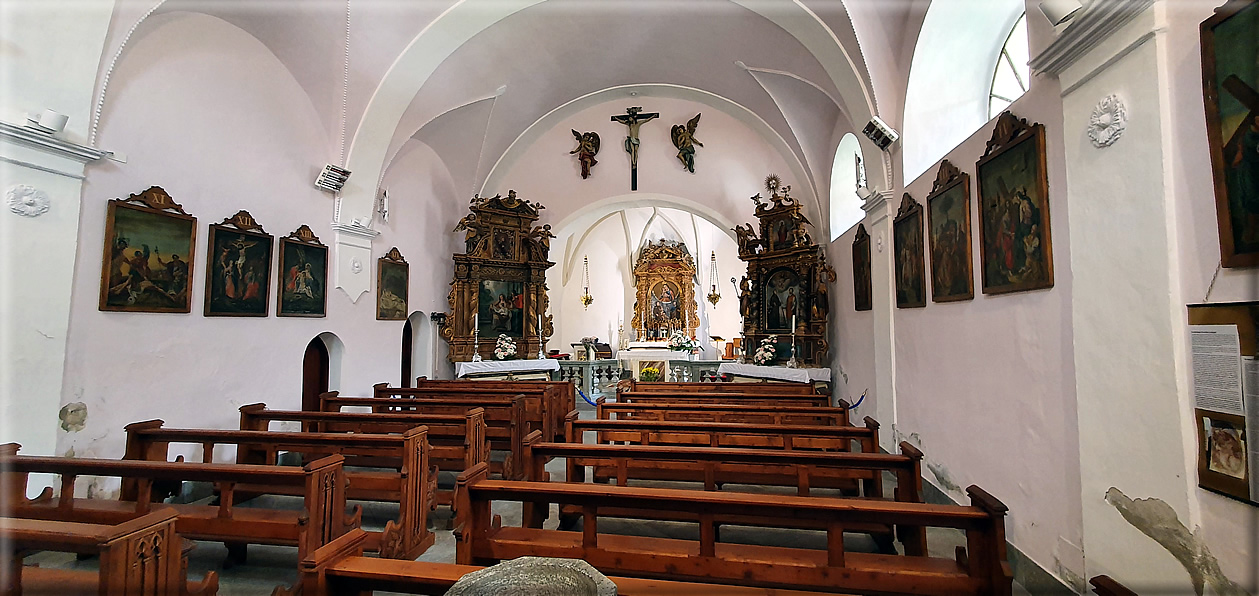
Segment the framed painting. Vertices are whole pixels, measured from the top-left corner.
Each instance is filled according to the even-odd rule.
[[[108,202],[99,301],[101,311],[190,313],[190,274],[194,259],[196,218],[186,213],[162,188],[155,186],[141,193]]]
[[[931,279],[932,301],[937,302],[948,302],[974,299],[972,261],[970,211],[970,192],[969,175],[961,172],[946,159],[941,164],[931,192],[927,197],[928,233],[928,245],[931,258]]]
[[[218,224],[209,226],[206,289],[204,316],[267,316],[269,307],[270,270],[273,240],[247,211],[242,210]]]
[[[1044,127],[1040,124],[1031,125],[1007,111],[999,116],[984,156],[977,162],[982,288],[986,295],[1050,288],[1054,282]]]
[[[926,307],[926,289],[923,240],[924,235],[922,206],[905,192],[897,215],[893,222],[893,242],[895,271],[896,307],[901,308]]]
[[[379,258],[377,266],[378,275],[377,286],[377,320],[406,320],[408,316],[409,265],[395,246],[386,255]]]
[[[1212,165],[1222,267],[1259,266],[1259,32],[1259,2],[1252,0],[1235,0],[1217,9],[1215,14],[1200,25],[1205,112]]]
[[[872,290],[870,238],[863,224],[859,224],[855,236],[852,247],[855,311],[872,311]]]
[[[288,236],[280,240],[279,261],[280,274],[277,292],[277,316],[310,317],[326,317],[328,253],[326,245],[322,244],[307,225],[303,225]]]
[[[524,306],[525,290],[523,282],[482,279],[480,283],[478,295],[477,328],[480,336],[484,338],[495,338],[502,333],[514,338],[522,338],[524,329]]]
[[[764,331],[771,334],[776,333],[791,334],[793,327],[793,322],[808,321],[802,307],[805,303],[805,288],[798,273],[788,268],[780,268],[770,273],[763,290],[764,310]]]

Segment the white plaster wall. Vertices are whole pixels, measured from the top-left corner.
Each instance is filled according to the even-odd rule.
[[[401,321],[375,321],[374,292],[353,304],[342,291],[329,291],[327,318],[275,318],[273,281],[270,316],[263,318],[203,318],[207,226],[246,208],[277,240],[305,223],[328,244],[331,239],[332,198],[311,184],[325,157],[326,139],[311,103],[288,71],[255,39],[232,25],[205,15],[177,14],[130,49],[114,76],[111,101],[102,120],[100,143],[128,153],[128,164],[104,166],[90,176],[85,186],[63,402],[86,402],[89,412],[85,430],[60,436],[59,452],[73,448],[78,455],[121,456],[124,424],[138,420],[163,417],[169,426],[234,427],[239,405],[261,400],[276,408],[300,408],[302,352],[310,339],[324,332],[334,333],[344,346],[340,370],[331,372],[337,389],[350,394],[366,394],[373,382],[399,382]],[[191,314],[105,313],[97,309],[106,201],[151,187],[161,185],[198,220]],[[419,144],[400,159],[390,178],[393,215],[372,248],[374,258],[396,245],[411,264],[410,306],[413,310],[444,311],[452,227],[461,204],[452,193],[444,167],[432,152]]]
[[[82,162],[14,143],[5,140],[0,149],[6,161],[0,165],[0,189],[19,184],[29,185],[47,194],[52,204],[48,212],[34,219],[17,216],[5,209],[0,216],[0,356],[0,442],[19,442],[25,454],[50,455],[55,452],[67,333],[70,322],[70,290],[74,269],[81,186]],[[0,120],[23,125],[27,114],[52,109],[70,117],[61,138],[82,144],[86,139],[93,78],[98,64],[113,2],[109,0],[91,0],[76,4],[74,19],[65,19],[54,3],[0,2]]]
[[[827,252],[828,261],[836,271],[836,282],[831,289],[831,328],[833,396],[837,399],[843,398],[854,404],[865,392],[866,398],[855,411],[858,415],[855,420],[868,415],[876,417],[877,388],[874,339],[874,311],[855,312],[855,299],[853,281],[852,242],[857,230],[855,225],[828,245]]]
[[[967,503],[963,490],[974,483],[1004,502],[1011,510],[1005,526],[1009,541],[1045,569],[1056,570],[1060,539],[1079,546],[1081,539],[1081,516],[1075,489],[1079,484],[1071,324],[1071,255],[1059,92],[1055,81],[1038,79],[1032,89],[1011,107],[1015,115],[1045,124],[1055,282],[1053,289],[989,296],[982,294],[975,162],[983,153],[992,131],[991,121],[945,156],[972,179],[971,213],[975,299],[965,302],[927,304],[926,308],[894,310],[896,433],[921,447],[926,456],[924,475],[956,500]],[[923,205],[938,168],[938,163],[907,185],[907,191]],[[900,203],[900,192],[890,200],[893,213]]]

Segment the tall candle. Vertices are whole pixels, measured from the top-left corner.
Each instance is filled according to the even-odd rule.
[[[472,323],[472,327],[475,332],[476,328],[477,330],[479,313],[474,313],[474,317]]]
[[[795,333],[796,325],[796,316],[797,315],[793,314],[792,319],[792,331],[793,335]]]

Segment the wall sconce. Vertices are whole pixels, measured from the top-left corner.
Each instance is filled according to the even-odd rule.
[[[715,251],[712,251],[710,259],[710,283],[711,289],[706,299],[715,307],[721,298],[721,295],[717,284],[718,272],[717,261],[715,255]]]
[[[589,292],[589,288],[590,284],[589,275],[588,257],[583,256],[583,293],[579,298],[579,299],[583,305],[584,309],[588,309],[589,305],[593,303],[593,298]]]
[[[378,205],[377,212],[380,216],[383,223],[387,223],[389,214],[389,198],[387,193],[387,189],[382,189],[382,193]]]

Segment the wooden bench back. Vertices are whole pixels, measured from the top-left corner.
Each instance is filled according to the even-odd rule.
[[[374,397],[389,399],[465,399],[481,397],[495,397],[506,400],[516,395],[523,395],[529,398],[538,398],[540,414],[547,419],[546,427],[554,432],[562,428],[562,416],[575,407],[575,390],[570,382],[503,382],[458,380],[454,381],[440,381],[414,388],[395,388],[383,383],[372,386]]]
[[[596,401],[596,417],[600,419],[635,419],[658,420],[733,422],[835,426],[849,426],[849,404],[841,399],[837,407],[750,404],[742,403],[731,404],[711,403],[648,403],[638,402],[624,403],[607,401],[606,397],[599,397]]]
[[[431,458],[444,461],[463,460],[463,470],[483,461],[489,461],[489,446],[486,430],[484,408],[470,408],[461,415],[402,412],[369,413],[292,411],[267,409],[263,402],[240,406],[241,419],[240,430],[269,431],[271,422],[300,422],[304,432],[345,432],[383,434],[402,433],[417,426],[426,426]]]
[[[1090,579],[1089,583],[1093,586],[1092,591],[1100,596],[1138,596],[1137,593],[1129,589],[1113,579],[1106,575],[1099,575]]]
[[[597,443],[621,442],[646,445],[662,445],[765,448],[788,450],[795,449],[833,451],[851,451],[851,442],[859,442],[859,452],[877,453],[879,423],[869,416],[864,417],[864,427],[842,426],[817,426],[657,420],[581,420],[576,412],[571,412],[565,419],[565,442],[582,444],[585,432],[595,432]]]
[[[763,393],[782,394],[811,395],[817,392],[812,385],[801,383],[760,383],[738,382],[647,382],[628,379],[618,382],[618,394],[621,390],[636,392],[708,392]]]
[[[0,539],[12,552],[6,552],[4,574],[6,585],[0,586],[0,593],[21,595],[23,568],[21,556],[14,553],[29,550],[47,550],[100,555],[96,594],[103,596],[160,596],[209,595],[217,593],[218,578],[216,572],[208,572],[201,583],[187,583],[182,539],[175,531],[177,513],[166,507],[152,512],[115,525],[5,518],[0,523]],[[63,581],[59,586],[25,586],[27,593],[67,593],[68,585]],[[33,574],[43,570],[29,569]]]
[[[457,478],[457,564],[474,564],[526,555],[580,557],[607,574],[661,575],[767,587],[845,589],[886,593],[954,594],[1011,594],[1012,578],[1007,560],[1004,527],[1005,505],[975,485],[966,489],[972,504],[962,506],[610,486],[582,484],[489,480],[487,466],[477,466]],[[842,539],[845,526],[859,524],[906,524],[963,530],[968,544],[957,552],[955,561],[914,556],[847,553]],[[805,549],[717,543],[716,519],[742,516],[758,519],[761,527],[791,527],[804,518],[827,527],[827,547],[822,558]],[[678,510],[694,512],[699,520],[698,548],[681,545],[677,539],[601,535],[597,529],[601,506],[660,512],[660,519],[669,519]],[[553,503],[581,508],[582,534],[537,528],[504,528],[490,508],[494,501],[527,502],[543,508]]]
[[[675,392],[657,391],[643,392],[627,391],[617,393],[617,403],[666,404],[672,403],[685,404],[741,404],[826,407],[831,406],[829,396],[816,394],[781,394],[764,392],[738,393],[729,391],[715,392]]]
[[[426,426],[414,427],[400,434],[278,432],[274,431],[184,429],[164,428],[162,419],[127,424],[127,440],[124,458],[134,460],[167,461],[171,443],[200,445],[203,450],[203,461],[208,463],[212,460],[214,447],[218,445],[236,445],[238,463],[275,465],[280,451],[322,455],[333,454],[386,458],[399,462],[396,487],[400,508],[396,527],[386,526],[386,544],[381,547],[382,556],[399,557],[422,552],[434,538],[427,528],[427,513],[432,507],[434,475],[430,470],[430,451]]]

